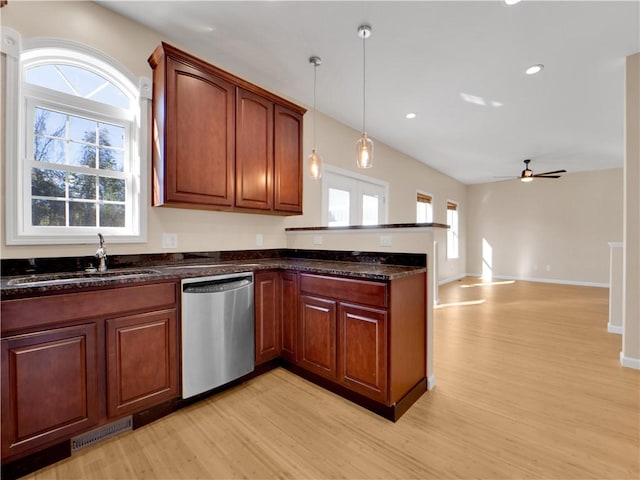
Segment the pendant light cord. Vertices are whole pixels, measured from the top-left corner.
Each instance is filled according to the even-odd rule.
[[[366,52],[365,47],[366,35],[363,35],[363,117],[362,121],[363,127],[363,133],[366,133],[365,122],[366,99],[365,93],[366,91]]]
[[[316,145],[316,124],[317,126],[316,117],[316,82],[317,66],[318,66],[316,61],[314,64],[314,93],[313,97],[314,111],[313,120],[314,124],[313,137],[313,148],[315,151]]]

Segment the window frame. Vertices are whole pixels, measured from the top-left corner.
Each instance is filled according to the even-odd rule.
[[[147,168],[149,129],[148,122],[152,88],[150,79],[142,77],[137,80],[119,63],[101,52],[85,45],[62,39],[33,38],[23,42],[18,32],[11,29],[2,30],[2,51],[5,55],[6,107],[6,152],[5,241],[7,245],[92,244],[96,242],[96,232],[109,236],[109,243],[141,243],[147,241]],[[130,171],[125,174],[131,177],[126,184],[126,190],[125,228],[92,226],[32,226],[31,221],[31,171],[34,161],[27,156],[34,148],[28,142],[33,139],[31,120],[36,106],[113,124],[115,118],[127,123],[125,134],[129,143],[125,145],[125,161]],[[102,76],[124,92],[130,99],[129,110],[26,83],[24,69],[52,63],[73,65]],[[44,168],[52,164],[44,163]]]
[[[346,189],[356,194],[356,202],[352,202],[353,206],[350,211],[358,211],[358,223],[354,223],[351,213],[348,226],[357,225],[362,225],[363,218],[362,195],[374,192],[377,189],[382,196],[381,207],[378,214],[379,222],[377,225],[385,224],[388,220],[388,213],[389,183],[384,181],[330,165],[325,165],[322,180],[322,206],[321,223],[324,227],[329,225],[329,215],[328,204],[329,196],[328,192],[331,187],[342,189]]]
[[[433,195],[424,191],[418,190],[416,192],[416,223],[433,223]],[[427,211],[427,217],[428,217],[425,221],[421,221],[418,217],[418,206],[422,203],[430,205]],[[429,198],[429,202],[421,202],[419,199],[421,195]]]
[[[446,218],[448,227],[447,232],[447,260],[454,260],[460,258],[459,251],[459,215],[460,205],[458,202],[451,200],[446,200]],[[449,218],[449,212],[451,211],[456,212],[452,222]],[[450,205],[455,205],[453,209],[449,208]]]

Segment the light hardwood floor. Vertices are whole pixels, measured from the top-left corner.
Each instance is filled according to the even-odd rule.
[[[640,372],[620,367],[621,336],[607,333],[608,289],[519,282],[474,286],[479,280],[468,278],[441,288],[441,305],[435,312],[435,358],[436,388],[426,394],[395,424],[321,389],[279,368],[233,389],[175,413],[138,430],[124,434],[83,451],[27,478],[86,479],[304,478],[453,478],[640,479]]]

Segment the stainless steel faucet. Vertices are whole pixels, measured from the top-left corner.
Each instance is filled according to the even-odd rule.
[[[99,263],[98,270],[100,272],[107,272],[107,252],[102,234],[98,233],[99,239],[99,247],[95,255],[99,259]]]

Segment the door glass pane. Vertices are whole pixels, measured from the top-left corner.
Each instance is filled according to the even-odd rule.
[[[379,215],[379,197],[365,194],[362,194],[362,225],[376,225],[380,222],[378,221]]]
[[[329,188],[328,190],[329,204],[328,206],[329,214],[328,226],[345,226],[349,225],[350,192],[343,190],[333,188]]]

